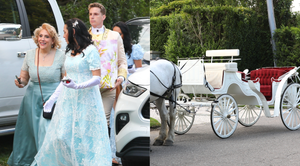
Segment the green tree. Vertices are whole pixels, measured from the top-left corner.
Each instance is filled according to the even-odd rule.
[[[275,34],[274,36],[276,40],[277,49],[276,52],[277,62],[278,66],[300,66],[300,27],[294,27],[282,26],[281,28],[277,29]]]
[[[273,54],[270,42],[271,36],[268,19],[267,4],[265,0],[175,0],[171,1],[165,0],[156,1],[150,0],[150,4],[155,5],[150,7],[151,23],[151,39],[161,39],[159,40],[151,40],[151,49],[161,51],[164,57],[174,61],[181,57],[204,56],[206,49],[225,49],[236,48],[240,49],[240,56],[242,59],[239,63],[239,68],[242,69],[246,68],[253,69],[264,66],[273,66],[272,60]],[[299,15],[291,13],[290,9],[292,0],[273,0],[274,6],[274,10],[277,28],[283,26],[299,26]],[[158,31],[166,37],[158,37],[159,34],[152,32],[153,31]],[[160,27],[170,27],[164,29]]]
[[[111,28],[114,23],[119,21],[123,21],[124,22],[130,19],[137,17],[144,17],[149,16],[149,0],[101,0],[103,1],[98,1],[100,3],[104,5],[106,9],[106,18],[104,22],[104,24],[107,28]],[[93,0],[83,0],[79,1],[75,0],[61,0],[63,1],[58,1],[64,20],[66,20],[72,18],[78,18],[82,20],[86,23],[87,26],[90,26],[88,12],[88,6],[90,3],[97,2],[97,1]]]

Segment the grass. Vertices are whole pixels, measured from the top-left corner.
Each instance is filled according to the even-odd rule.
[[[12,151],[13,143],[13,136],[15,135],[8,135],[4,136],[0,136],[0,166],[8,166],[7,163],[7,161]]]
[[[161,126],[161,124],[155,119],[151,117],[150,118],[150,128],[156,128]]]

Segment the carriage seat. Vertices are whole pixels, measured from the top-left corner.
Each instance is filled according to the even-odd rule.
[[[237,67],[237,63],[233,62],[231,63],[204,63],[205,69],[206,79],[209,83],[210,85],[216,89],[218,89],[222,87],[223,77],[223,72],[226,71],[232,72],[236,72],[238,71]]]
[[[272,81],[279,82],[281,81],[277,79],[280,77],[280,76],[286,73],[293,68],[289,68],[285,67],[283,68],[263,68],[251,71],[250,75],[250,79],[254,81],[259,81],[260,83],[260,91],[266,98],[269,102],[272,98]]]

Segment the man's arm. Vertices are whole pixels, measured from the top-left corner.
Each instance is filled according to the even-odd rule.
[[[125,80],[127,77],[127,61],[124,48],[123,41],[120,35],[119,34],[117,39],[118,47],[118,77],[123,76]]]
[[[120,35],[118,34],[117,40],[118,62],[118,77],[116,81],[115,82],[115,86],[111,91],[115,89],[121,85],[123,81],[127,78],[127,61],[124,48],[123,41]]]

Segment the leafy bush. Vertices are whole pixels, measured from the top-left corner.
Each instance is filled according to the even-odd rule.
[[[248,8],[227,6],[193,6],[195,7],[185,6],[180,14],[172,14],[167,17],[164,17],[164,25],[167,21],[169,25],[169,29],[163,29],[158,21],[153,25],[151,21],[151,50],[156,50],[161,51],[163,44],[165,52],[163,56],[168,59],[176,62],[178,57],[180,58],[195,57],[202,57],[205,53],[206,50],[219,49],[240,49],[240,56],[239,69],[242,70],[247,68],[251,70],[257,68],[264,66],[272,66],[272,60],[273,56],[270,41],[270,36],[269,29],[263,28],[262,19],[256,12]],[[156,32],[161,31],[162,34],[169,34],[168,39],[164,45],[165,35],[162,40],[153,40],[157,34],[152,33],[152,31]],[[160,44],[155,44],[152,42],[159,42]],[[158,20],[162,17],[157,17],[156,20]]]
[[[164,46],[167,41],[169,34],[169,21],[170,17],[166,16],[162,17],[151,17],[150,20],[150,30],[151,28],[150,34],[150,38],[151,38],[150,42],[150,46],[151,50],[156,51],[160,51],[164,56],[165,51]]]
[[[161,5],[160,7],[153,9],[151,9],[151,16],[168,16],[170,14],[175,12],[176,13],[180,12],[183,7],[187,5],[192,5],[190,4],[195,3],[194,0],[181,0],[177,1],[174,1],[167,4],[169,5]]]
[[[279,29],[276,29],[274,36],[276,40],[276,50],[277,66],[300,66],[300,28],[298,27],[291,27],[283,26]]]
[[[106,9],[106,18],[104,22],[105,27],[110,29],[115,22],[121,21],[125,22],[129,20],[130,19],[137,17],[148,17],[150,12],[149,5],[149,0],[132,0],[128,1],[112,0],[103,0],[100,2]],[[88,27],[90,27],[88,11],[88,5],[91,3],[95,2],[94,0],[76,1],[64,0],[62,1],[58,1],[63,17],[65,21],[71,18],[78,18],[85,22]],[[130,6],[130,8],[126,7],[123,6]]]

